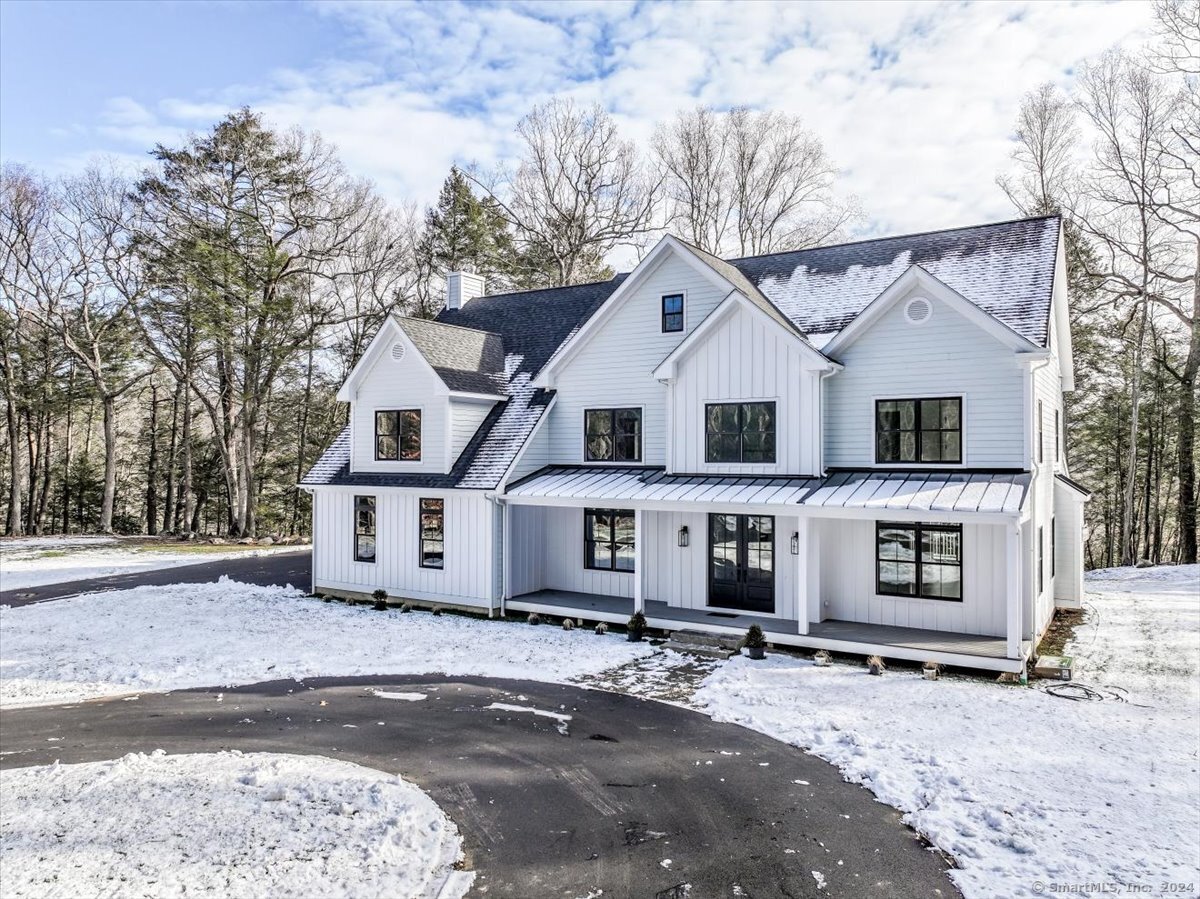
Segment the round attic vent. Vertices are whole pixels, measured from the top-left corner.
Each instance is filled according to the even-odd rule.
[[[391,358],[395,361],[401,361],[404,357],[406,352],[405,347],[402,343],[398,342],[393,344],[390,350]]]
[[[933,310],[931,302],[927,299],[923,297],[916,297],[909,300],[905,306],[904,313],[907,320],[913,324],[921,324],[927,321],[931,317]]]

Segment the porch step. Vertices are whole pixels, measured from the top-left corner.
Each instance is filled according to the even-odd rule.
[[[726,635],[721,635],[691,630],[672,632],[665,648],[704,657],[725,659],[738,652],[739,638]]]

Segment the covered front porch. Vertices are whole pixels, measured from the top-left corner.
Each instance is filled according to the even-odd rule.
[[[993,670],[1020,670],[1006,658],[1007,644],[1004,638],[830,619],[808,624],[807,633],[800,633],[799,620],[751,614],[679,608],[657,600],[646,600],[644,612],[651,627],[666,630],[692,629],[741,636],[751,624],[758,623],[767,636],[768,642],[779,645],[853,653],[875,654],[922,662],[934,656],[955,657],[938,659],[944,663]],[[634,600],[625,597],[554,590],[541,590],[507,600],[509,612],[526,612],[623,624],[634,612]]]
[[[1030,648],[1025,632],[1021,504],[1026,485],[1016,476],[907,476],[902,473],[842,474],[823,479],[671,476],[654,469],[555,469],[513,487],[505,498],[503,597],[507,610],[621,623],[640,610],[653,628],[741,635],[756,622],[775,644],[1006,671],[1021,671]],[[925,573],[937,576],[943,592],[926,584],[903,552],[952,556],[925,565]],[[908,596],[891,579],[922,579],[921,589]],[[998,496],[997,509],[984,505]]]

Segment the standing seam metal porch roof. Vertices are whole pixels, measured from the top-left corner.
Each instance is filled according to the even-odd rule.
[[[842,471],[823,478],[685,474],[672,476],[660,468],[632,468],[549,466],[510,486],[505,495],[517,498],[575,499],[604,504],[671,502],[681,503],[798,506],[874,509],[883,512],[922,511],[929,512],[1019,514],[1029,491],[1029,473],[960,473],[905,471]]]

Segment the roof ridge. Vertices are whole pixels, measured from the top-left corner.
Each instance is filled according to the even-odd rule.
[[[400,321],[410,321],[435,325],[441,327],[453,328],[478,334],[483,334],[492,336],[503,339],[502,335],[493,331],[456,324],[441,321],[435,318],[429,319],[392,313],[393,317]]]
[[[878,242],[928,236],[938,234],[948,234],[961,231],[999,227],[1027,222],[1031,222],[1062,217],[1061,213],[1053,213],[1044,215],[1023,217],[996,222],[986,222],[949,228],[890,235],[805,248],[764,254],[723,259],[730,264],[787,255],[856,246]]]
[[[629,272],[616,272],[612,277],[607,279],[568,285],[552,286],[537,288],[530,288],[493,294],[486,294],[474,299],[487,299],[511,296],[519,296],[533,293],[565,290],[607,284],[618,278],[629,274]]]

